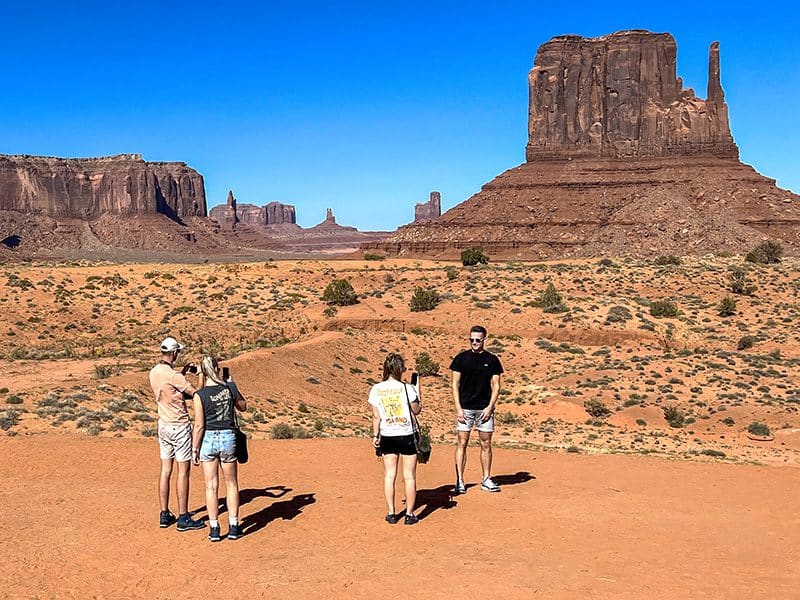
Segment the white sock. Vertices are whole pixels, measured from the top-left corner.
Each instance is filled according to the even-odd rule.
[[[209,526],[213,528],[214,527],[219,527],[219,521],[217,520],[209,520]]]
[[[229,517],[229,525],[235,526],[238,525],[238,517],[234,516],[230,516],[232,517]]]

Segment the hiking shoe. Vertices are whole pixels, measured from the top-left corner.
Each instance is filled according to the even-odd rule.
[[[237,525],[230,525],[229,530],[228,536],[227,536],[229,540],[234,540],[239,539],[242,535],[241,528],[240,530],[240,525],[236,524]]]
[[[405,514],[405,518],[404,523],[406,525],[413,525],[419,522],[419,518],[413,514]]]
[[[491,492],[500,492],[500,487],[490,478],[492,477],[487,477],[482,481],[481,488],[483,490]]]
[[[220,528],[219,526],[214,527],[212,526],[209,533],[208,538],[211,542],[217,542],[221,541]]]
[[[164,528],[168,527],[177,521],[176,517],[168,510],[160,512],[159,527]]]
[[[402,515],[400,514],[387,514],[385,518],[385,521],[390,524],[396,524],[399,522]]]
[[[180,516],[177,521],[177,530],[182,532],[183,531],[202,529],[206,527],[205,523],[197,520],[193,520],[189,514],[185,514]]]
[[[465,494],[467,490],[466,486],[462,480],[458,480],[455,485],[453,491],[453,495],[458,495]]]

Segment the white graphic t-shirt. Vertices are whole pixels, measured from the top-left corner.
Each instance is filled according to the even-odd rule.
[[[400,436],[413,434],[413,426],[410,415],[409,402],[414,402],[418,397],[415,387],[390,378],[383,382],[374,385],[370,392],[368,402],[377,408],[381,417],[380,432],[382,436]]]

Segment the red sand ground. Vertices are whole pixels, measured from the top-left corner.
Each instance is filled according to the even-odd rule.
[[[413,527],[386,525],[381,490],[381,468],[365,439],[253,440],[251,463],[242,467],[244,538],[210,544],[203,532],[179,532],[157,528],[157,445],[154,439],[120,439],[54,435],[0,437],[3,518],[0,522],[2,572],[0,586],[4,597],[302,598],[320,596],[339,598],[417,597],[588,598],[798,598],[800,530],[795,501],[800,494],[799,469],[677,461],[641,456],[548,454],[496,449],[494,470],[504,490],[493,496],[472,485],[466,495],[450,500],[447,491],[452,482],[452,447],[436,446],[431,464],[418,468],[421,522]],[[203,506],[202,474],[193,470],[191,508]],[[477,479],[477,448],[470,448],[469,483]]]

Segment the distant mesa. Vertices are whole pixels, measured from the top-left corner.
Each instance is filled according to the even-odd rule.
[[[177,221],[185,217],[206,216],[206,202],[203,177],[183,162],[145,162],[140,154],[123,154],[114,156],[95,158],[62,158],[20,155],[0,155],[0,210],[21,212],[52,217],[93,218],[105,214],[134,215],[164,215]]]
[[[800,251],[800,196],[778,188],[773,181],[738,160],[739,153],[729,128],[728,111],[721,83],[719,42],[710,44],[707,99],[698,99],[676,74],[676,43],[671,34],[632,30],[589,39],[573,35],[556,36],[539,48],[529,75],[529,116],[525,163],[507,171],[482,187],[481,191],[434,220],[417,219],[384,241],[363,247],[400,255],[456,256],[459,250],[480,244],[494,256],[537,258],[581,256],[648,255],[663,253],[741,252],[766,237],[782,240],[791,254]]]
[[[429,201],[422,203],[417,203],[415,206],[414,223],[434,220],[441,216],[441,194],[437,191],[431,191]]]
[[[278,224],[292,224],[296,223],[295,207],[275,201],[259,206],[252,204],[239,204],[230,190],[225,204],[213,207],[208,216],[216,222],[225,230],[233,230],[237,223],[259,226],[264,226]]]

